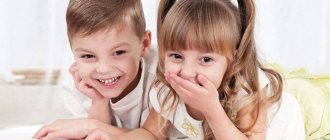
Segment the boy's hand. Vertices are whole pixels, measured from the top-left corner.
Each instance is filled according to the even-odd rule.
[[[219,95],[217,89],[212,82],[208,80],[205,76],[201,75],[197,75],[197,79],[200,85],[199,85],[188,80],[182,78],[172,73],[164,73],[165,77],[167,81],[185,103],[191,107],[197,110],[205,115],[211,113],[206,111],[208,111],[210,107],[213,107],[221,105],[219,99]]]
[[[92,99],[92,104],[89,110],[88,114],[88,118],[96,119],[105,123],[109,123],[110,124],[112,120],[110,109],[109,99],[103,96],[96,90],[92,87],[88,85],[88,84],[84,82],[79,74],[78,67],[77,69],[76,63],[74,63],[70,66],[69,70],[71,74],[73,77],[76,88],[81,92],[88,97]]]
[[[74,119],[70,120],[58,120],[51,124],[43,126],[43,127],[38,130],[38,132],[32,137],[35,139],[51,140],[53,139],[60,138],[77,139],[81,139],[86,137],[90,132],[96,128],[96,123],[94,120],[88,119]]]
[[[106,98],[99,93],[99,92],[92,87],[88,85],[88,84],[84,82],[79,74],[78,69],[75,62],[70,66],[69,71],[73,77],[74,83],[77,89],[85,95],[93,100],[103,100]]]
[[[108,133],[107,132],[100,129],[96,129],[94,130],[89,134],[88,135],[85,140],[118,140],[120,139],[115,136]]]

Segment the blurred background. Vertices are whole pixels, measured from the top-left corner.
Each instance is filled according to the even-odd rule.
[[[68,0],[0,0],[0,104],[0,139],[25,139],[31,136],[41,125],[59,118],[72,118],[85,116],[86,112],[82,105],[84,97],[72,91],[74,90],[71,77],[68,72],[68,68],[73,60],[66,32],[66,27],[65,14]],[[259,51],[260,59],[267,63],[275,63],[280,65],[289,70],[293,70],[303,68],[312,74],[330,74],[330,0],[256,0],[257,12],[256,31],[256,40]],[[146,18],[147,28],[152,31],[152,46],[156,47],[156,11],[158,4],[157,0],[142,0]]]

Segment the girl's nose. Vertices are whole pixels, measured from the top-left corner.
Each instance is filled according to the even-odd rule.
[[[197,75],[197,70],[195,69],[197,69],[193,64],[187,63],[183,63],[181,67],[181,69],[179,73],[180,77],[181,77],[188,80],[191,79],[195,79]]]

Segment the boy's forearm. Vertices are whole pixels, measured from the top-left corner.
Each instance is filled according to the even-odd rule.
[[[112,118],[112,112],[110,110],[110,106],[108,98],[103,100],[96,100],[98,101],[93,100],[92,103],[91,107],[88,113],[88,118],[98,120],[105,123],[110,124],[111,124]]]

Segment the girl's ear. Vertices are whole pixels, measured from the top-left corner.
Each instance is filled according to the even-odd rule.
[[[148,51],[150,47],[151,41],[151,33],[148,29],[145,33],[145,34],[142,40],[142,51],[141,55],[142,57],[145,56]]]

